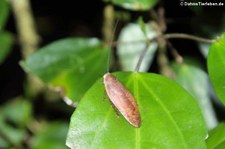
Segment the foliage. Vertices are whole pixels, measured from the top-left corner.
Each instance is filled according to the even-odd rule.
[[[97,148],[102,145],[106,148],[146,148],[150,146],[152,147],[169,148],[205,148],[204,138],[206,138],[207,130],[199,108],[196,101],[182,88],[174,82],[168,79],[158,75],[145,73],[129,73],[121,72],[115,74],[120,81],[129,89],[134,96],[138,104],[141,116],[142,123],[140,128],[135,128],[128,123],[123,117],[117,118],[116,114],[111,106],[109,101],[102,101],[104,92],[104,87],[96,83],[92,87],[85,95],[81,101],[72,117],[67,141],[67,145],[71,148]],[[180,105],[185,105],[181,109]],[[166,91],[170,88],[170,92]]]
[[[78,33],[73,37],[67,37],[52,41],[44,41],[41,47],[24,59],[18,56],[16,62],[25,73],[22,82],[25,87],[19,95],[3,96],[5,89],[1,92],[0,97],[9,98],[1,101],[0,110],[0,148],[64,149],[69,147],[73,149],[100,148],[114,149],[135,148],[186,149],[225,148],[225,128],[224,121],[217,125],[218,120],[211,102],[213,91],[215,91],[214,101],[224,108],[225,100],[225,49],[225,34],[223,28],[214,32],[210,29],[210,35],[220,35],[215,40],[201,39],[189,35],[189,39],[195,40],[197,44],[206,48],[206,53],[203,59],[203,67],[198,63],[201,58],[197,57],[197,65],[193,64],[193,59],[186,58],[185,52],[180,52],[185,49],[185,41],[173,40],[170,32],[175,29],[166,30],[176,18],[165,18],[168,14],[164,14],[164,10],[168,13],[161,1],[155,0],[103,0],[104,7],[115,7],[110,12],[106,11],[102,23],[97,22],[99,28],[104,30],[103,34],[95,37],[84,29],[86,25],[77,23],[79,27],[75,29]],[[138,105],[141,117],[141,126],[136,128],[129,124],[125,119],[110,102],[105,92],[102,76],[110,70],[120,70],[112,73],[131,93]],[[10,73],[11,68],[7,66],[8,55],[23,44],[32,47],[33,45],[21,40],[20,32],[11,34],[15,31],[8,30],[7,21],[9,14],[9,1],[0,0],[0,65]],[[29,83],[36,87],[35,81],[31,81],[31,77],[36,77],[43,82],[42,92],[33,97],[26,94]],[[106,40],[107,33],[112,33],[112,23],[118,18],[124,18],[117,14],[124,15],[126,19],[122,20],[115,32],[116,41],[109,44]],[[39,31],[48,30],[46,34],[50,33],[54,29],[48,26],[50,21],[44,21],[40,17],[41,23],[37,24]],[[205,7],[192,8],[182,7],[198,14],[196,18],[201,18],[204,13]],[[140,72],[133,72],[140,58],[141,62]],[[189,22],[185,20],[189,26],[194,25],[199,31],[199,24]],[[217,26],[223,26],[224,21],[220,17],[221,23]],[[4,81],[6,75],[2,75],[0,82]],[[15,25],[20,22],[21,18],[16,20]],[[175,38],[184,38],[183,34],[176,33],[183,36]],[[177,44],[181,46],[176,50]],[[81,13],[87,13],[83,9]],[[17,78],[17,74],[13,74],[15,78]],[[63,22],[66,27],[70,26]],[[167,5],[167,1],[162,1]],[[202,27],[203,32],[206,27]],[[204,70],[206,66],[208,71]]]
[[[217,41],[211,45],[207,61],[208,65],[208,67],[209,75],[216,93],[217,93],[217,95],[224,104],[225,104],[225,80],[223,79],[225,75],[225,71],[221,68],[224,68],[225,66],[225,34],[219,39],[217,39]]]
[[[30,56],[23,62],[21,64],[26,71],[34,74],[40,77],[44,81],[49,84],[53,86],[60,86],[64,96],[66,96],[70,99],[72,103],[79,101],[88,88],[93,84],[98,77],[103,75],[103,74],[107,69],[107,63],[104,63],[107,61],[108,51],[97,39],[70,38],[57,41],[49,45],[42,48],[37,52]]]
[[[225,147],[225,124],[223,123],[220,124],[215,128],[209,132],[209,136],[206,141],[207,143],[207,147],[210,149],[221,149]]]

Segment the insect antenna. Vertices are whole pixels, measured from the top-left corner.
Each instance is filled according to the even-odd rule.
[[[117,27],[119,22],[119,19],[117,19],[115,25],[113,29],[112,35],[109,45],[109,51],[110,49],[108,56],[107,68],[107,72],[111,71],[109,70],[110,68],[110,61],[112,54],[112,47],[113,43],[116,30]]]

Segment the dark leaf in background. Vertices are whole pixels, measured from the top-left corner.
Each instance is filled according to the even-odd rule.
[[[0,133],[1,131],[0,139],[1,137],[0,142],[2,141],[2,143],[0,143],[0,148],[2,147],[9,148],[12,144],[15,146],[21,144],[21,143],[26,137],[26,126],[31,119],[32,113],[32,108],[31,103],[26,100],[23,98],[16,98],[10,102],[0,107]]]
[[[9,8],[8,4],[6,0],[0,0],[0,31],[2,31],[6,23],[8,16],[9,12]]]
[[[9,32],[3,31],[1,32],[0,33],[0,64],[6,59],[11,50],[13,42],[13,38],[11,34]]]
[[[65,149],[69,148],[65,146],[65,140],[68,129],[68,124],[64,122],[50,122],[48,123],[43,123],[41,127],[39,128],[41,128],[37,134],[32,138],[31,143],[31,148],[34,149]]]
[[[22,66],[26,71],[36,75],[46,82],[55,87],[60,87],[64,93],[64,95],[70,99],[72,103],[78,102],[89,87],[99,78],[107,71],[107,61],[109,49],[104,48],[102,43],[98,39],[94,38],[71,38],[67,39],[63,39],[50,44],[42,48],[34,54],[29,56],[26,60],[22,62]]]

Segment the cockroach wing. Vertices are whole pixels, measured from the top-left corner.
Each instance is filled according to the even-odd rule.
[[[129,123],[135,127],[140,127],[141,123],[141,120],[139,112],[137,105],[133,96],[123,85],[123,84],[118,81],[111,73],[106,73],[103,77],[104,79],[104,83],[107,94],[108,95],[110,100],[113,104],[124,117]]]

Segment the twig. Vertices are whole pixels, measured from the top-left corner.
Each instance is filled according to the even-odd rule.
[[[140,68],[142,62],[147,51],[150,44],[150,42],[146,43],[146,44],[138,60],[137,64],[135,68],[135,72],[138,72]]]
[[[10,0],[12,8],[14,8],[11,10],[13,10],[16,21],[17,29],[19,33],[19,36],[21,44],[23,51],[22,53],[24,58],[25,58],[32,53],[38,48],[38,46],[40,39],[38,35],[34,23],[35,25],[31,10],[29,0]]]
[[[24,59],[26,58],[32,53],[37,50],[40,39],[37,33],[35,26],[34,20],[32,14],[31,8],[29,0],[10,0],[11,5],[13,10],[16,22],[16,25],[19,36],[20,41],[22,50],[22,55]],[[25,91],[26,96],[28,96],[32,98],[36,96],[37,94],[41,92],[44,86],[44,84],[38,79],[30,74],[27,74],[26,86]]]
[[[104,11],[103,25],[102,32],[104,42],[107,47],[109,47],[113,44],[113,40],[115,32],[114,23],[114,7],[110,4],[109,4],[105,6]],[[111,58],[113,53],[112,52],[111,47],[108,55],[108,57],[107,68],[106,68],[109,73],[109,71]],[[117,22],[116,25],[117,27]]]
[[[181,64],[182,62],[183,64],[183,58],[173,46],[170,41],[166,40],[168,41],[166,42],[168,46],[171,50],[171,52],[176,61],[177,62]]]
[[[120,44],[138,44],[144,42],[153,42],[160,38],[169,39],[186,39],[202,42],[208,43],[212,43],[216,41],[216,39],[208,39],[192,35],[183,33],[169,33],[165,34],[161,34],[157,35],[154,37],[150,39],[146,40],[142,40],[126,41],[114,41],[112,44],[112,46],[116,47],[117,46]]]
[[[181,39],[186,39],[193,40],[201,42],[210,43],[212,43],[216,41],[215,39],[208,39],[192,35],[183,33],[170,33],[162,35],[163,38],[168,39],[176,39],[174,38]]]
[[[103,39],[106,45],[109,45],[112,39],[113,30],[114,24],[114,7],[110,4],[109,4],[105,6],[104,11],[104,18],[102,31]]]

